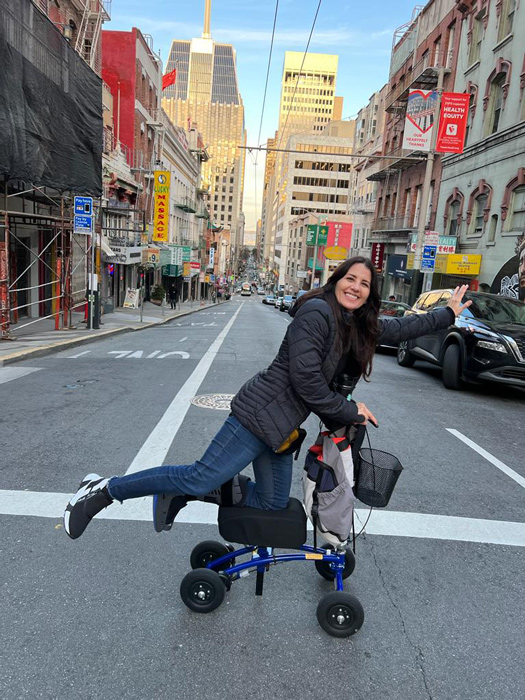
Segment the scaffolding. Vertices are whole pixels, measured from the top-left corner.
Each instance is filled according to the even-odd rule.
[[[72,327],[72,315],[75,308],[83,311],[86,304],[86,290],[92,250],[92,245],[96,245],[96,234],[90,236],[76,235],[73,230],[71,198],[62,194],[57,200],[47,194],[46,189],[34,186],[23,191],[9,189],[9,183],[4,181],[0,199],[0,338],[4,340],[13,339],[12,325],[16,326],[17,331],[47,319],[55,318],[55,330],[66,329]],[[10,208],[14,197],[22,210]],[[46,212],[41,211],[45,200],[50,201]],[[27,210],[28,203],[32,207],[32,211]]]

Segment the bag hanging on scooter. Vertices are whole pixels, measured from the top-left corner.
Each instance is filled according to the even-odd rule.
[[[354,480],[354,469],[352,453],[352,442],[355,436],[356,429],[351,427],[341,429],[334,432],[324,431],[320,432],[315,444],[309,448],[305,463],[303,478],[304,505],[307,515],[314,527],[314,542],[316,547],[317,536],[335,547],[345,544],[351,535],[355,497],[353,492]]]

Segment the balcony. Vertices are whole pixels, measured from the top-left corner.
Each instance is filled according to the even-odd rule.
[[[391,156],[391,159],[381,159],[365,170],[368,181],[380,181],[386,179],[388,175],[405,170],[426,160],[426,156],[420,155],[420,152],[411,151],[403,148],[399,148],[385,155]]]
[[[414,226],[409,223],[409,217],[403,216],[399,217],[380,217],[372,221],[371,230],[373,233],[380,232],[391,232],[408,233],[416,230]]]
[[[391,113],[404,110],[404,104],[407,100],[410,89],[416,89],[431,90],[437,87],[438,81],[439,70],[442,65],[445,67],[445,73],[450,73],[452,62],[452,55],[450,51],[439,52],[432,61],[429,54],[424,56],[403,77],[387,94],[385,98],[385,110]]]
[[[197,210],[195,214],[197,218],[208,219],[210,218],[210,213],[206,206],[203,204],[199,204]]]
[[[189,197],[179,197],[175,199],[175,206],[185,212],[190,213],[196,213],[197,210],[197,206],[194,200]]]

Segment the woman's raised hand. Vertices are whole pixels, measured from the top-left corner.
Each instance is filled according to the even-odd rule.
[[[462,300],[465,293],[469,287],[467,285],[463,285],[460,287],[456,287],[452,296],[448,302],[447,306],[452,309],[456,316],[459,316],[464,309],[469,307],[472,303],[471,299],[463,304],[462,305]]]
[[[369,421],[376,427],[378,427],[378,422],[376,418],[366,406],[363,402],[357,402],[358,414],[364,417],[364,420],[358,421],[360,424],[367,425]]]

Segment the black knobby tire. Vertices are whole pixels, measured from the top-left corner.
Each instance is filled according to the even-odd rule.
[[[401,341],[398,346],[397,353],[397,361],[400,366],[405,367],[412,367],[415,362],[415,358],[411,355],[409,350],[407,341]]]
[[[345,564],[342,576],[345,581],[354,571],[356,563],[355,556],[351,548],[348,545],[345,549]],[[315,567],[318,573],[325,579],[332,582],[336,577],[335,571],[330,567],[330,563],[322,560],[315,560]],[[328,545],[323,545],[321,549],[332,549],[332,547]]]
[[[442,379],[444,385],[447,389],[454,390],[459,390],[462,388],[461,373],[461,351],[459,346],[455,342],[447,347],[443,358]]]
[[[218,573],[209,569],[195,569],[187,574],[182,580],[180,588],[180,593],[182,600],[186,606],[195,612],[202,613],[208,613],[216,609],[223,602],[225,595],[225,586],[223,581]]]
[[[358,599],[353,595],[344,591],[334,591],[323,597],[319,603],[317,609],[317,618],[320,625],[329,635],[340,638],[348,637],[356,633],[361,627],[364,621],[364,611],[362,606]]]
[[[195,546],[190,555],[190,562],[192,569],[206,568],[208,563],[225,555],[232,551],[230,547],[221,542],[210,540],[204,541]],[[226,569],[235,564],[235,559],[233,558],[225,562],[221,567],[221,569]]]

